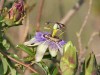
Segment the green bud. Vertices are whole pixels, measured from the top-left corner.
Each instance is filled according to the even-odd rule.
[[[84,62],[85,66],[84,70],[85,68],[84,72],[85,70],[85,75],[97,75],[97,64],[95,56],[93,52],[91,52],[85,59],[85,64]]]
[[[67,45],[66,43],[63,49],[64,49],[64,55],[61,57],[60,66],[62,73],[62,75],[75,75],[75,73],[77,69],[78,65],[78,61],[77,52],[75,46],[73,46],[72,42],[68,42]]]

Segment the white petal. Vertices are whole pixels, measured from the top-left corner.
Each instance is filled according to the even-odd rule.
[[[34,46],[42,44],[44,42],[37,42],[32,45],[30,46]]]
[[[52,57],[55,57],[57,54],[58,50],[56,49],[49,49],[49,51]]]
[[[37,39],[33,38],[32,39],[26,42],[24,42],[24,45],[30,46],[33,42],[34,44],[34,41]]]
[[[49,45],[49,51],[52,57],[55,57],[57,55],[58,49],[58,48],[55,43],[53,43]]]
[[[63,54],[63,48],[60,44],[56,43],[57,46],[61,54],[62,56]]]
[[[44,54],[46,51],[48,47],[48,42],[46,41],[44,42],[37,47],[37,50],[35,58],[36,62],[37,62],[41,61],[44,55]]]

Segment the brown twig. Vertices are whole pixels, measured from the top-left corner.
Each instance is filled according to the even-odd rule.
[[[89,3],[89,8],[86,16],[85,17],[85,18],[79,31],[77,34],[78,41],[79,47],[79,59],[82,55],[82,44],[81,39],[81,35],[84,29],[84,27],[85,27],[89,17],[91,9],[92,4],[92,0],[90,0]]]
[[[40,21],[42,13],[44,2],[44,0],[40,0],[39,6],[38,9],[38,13],[36,19],[36,31],[39,31],[40,29]]]
[[[81,71],[82,66],[81,68],[81,61],[82,63],[81,59],[84,53],[82,46],[81,35],[84,29],[84,27],[85,27],[89,17],[92,5],[92,0],[89,1],[89,6],[87,14],[85,17],[85,18],[79,31],[77,34],[78,41],[79,49],[78,56],[79,54],[78,60],[79,58],[78,64],[79,66],[78,67],[77,74],[79,75]]]
[[[1,15],[1,11],[2,9],[4,4],[4,0],[1,0],[0,3],[0,13]]]
[[[84,0],[79,0],[74,6],[70,11],[69,9],[69,11],[63,18],[63,19],[59,22],[63,24],[68,23],[68,22],[76,12],[77,12],[84,2]]]
[[[100,34],[99,32],[93,32],[92,35],[91,35],[87,45],[86,48],[88,48],[90,44],[91,44],[95,37],[96,36]],[[81,62],[83,62],[85,58],[81,58]],[[96,56],[96,57],[100,56],[100,54],[99,54],[97,55]],[[84,53],[86,52],[85,50]]]
[[[92,35],[91,35],[87,45],[88,48],[89,46],[93,40],[96,35],[99,35],[99,32],[93,32]]]
[[[63,18],[63,19],[60,20],[62,21],[58,22],[64,24],[69,22],[70,20],[80,8],[84,2],[84,0],[79,0],[73,7],[70,11],[69,9],[69,11]],[[67,36],[67,32],[65,35]],[[67,30],[66,27],[65,30]]]
[[[19,64],[24,66],[32,71],[32,72],[37,73],[37,71],[32,68],[28,65],[17,60],[8,55],[7,56],[8,58],[13,61]]]
[[[37,73],[39,73],[37,71],[30,67],[30,65],[28,65],[15,59],[13,58],[9,55],[7,54],[9,53],[4,53],[0,48],[0,54],[1,52],[4,56],[17,63],[24,66],[32,71],[32,72]]]

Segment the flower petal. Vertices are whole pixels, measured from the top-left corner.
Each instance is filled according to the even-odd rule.
[[[31,46],[36,46],[42,44],[44,42],[37,42],[37,41]]]
[[[37,41],[41,42],[39,41],[45,41],[47,39],[42,35],[45,35],[41,32],[36,32],[35,39],[36,37]]]
[[[67,43],[63,40],[62,40],[58,43],[62,46],[63,46]]]
[[[58,47],[56,46],[55,42],[49,42],[49,51],[52,57],[55,57],[56,56],[58,51]]]
[[[36,40],[37,39],[33,38],[32,39],[26,42],[24,42],[24,45],[31,46]]]
[[[58,50],[56,49],[49,49],[49,51],[52,57],[55,57],[57,54]]]
[[[44,42],[37,47],[37,51],[35,57],[36,62],[38,62],[42,60],[43,56],[46,51],[48,47],[48,41],[46,41]]]
[[[55,44],[58,46],[58,47],[61,54],[62,56],[63,54],[63,46],[64,46],[66,42],[63,40],[62,40],[58,43]]]
[[[57,46],[61,54],[62,56],[63,54],[63,47],[58,43],[56,43]]]

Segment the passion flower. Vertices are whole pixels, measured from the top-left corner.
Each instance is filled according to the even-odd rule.
[[[65,43],[65,41],[60,39],[57,37],[52,37],[51,34],[47,33],[40,32],[36,32],[36,35],[30,40],[24,43],[24,45],[31,46],[36,46],[37,44],[37,47],[38,45],[36,54],[35,58],[37,62],[41,61],[42,57],[43,59],[44,53],[45,53],[48,48],[49,50],[49,51],[52,57],[55,57],[56,56],[58,51],[62,54],[60,55],[63,55],[63,46]]]

